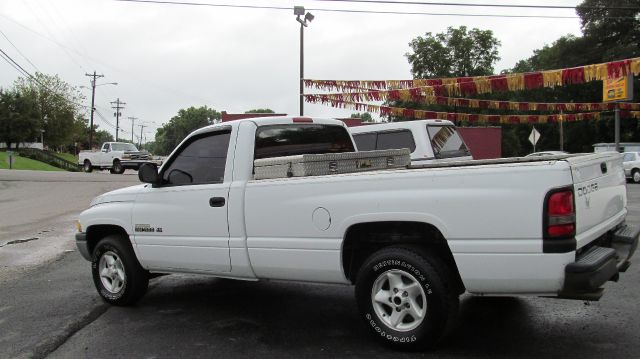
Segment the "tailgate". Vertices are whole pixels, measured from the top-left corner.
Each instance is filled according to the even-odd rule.
[[[576,213],[576,231],[577,249],[596,239],[623,221],[626,214],[626,187],[621,154],[614,152],[608,152],[567,158],[566,161],[571,165],[574,186]]]

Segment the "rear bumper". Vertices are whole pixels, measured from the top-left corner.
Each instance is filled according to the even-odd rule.
[[[602,295],[601,286],[608,281],[617,281],[621,272],[625,272],[630,264],[630,259],[637,248],[640,235],[640,226],[630,225],[624,225],[610,235],[610,239],[601,246],[593,246],[578,255],[575,262],[568,264],[565,268],[565,280],[562,290],[557,294],[561,298],[587,300],[598,300]]]

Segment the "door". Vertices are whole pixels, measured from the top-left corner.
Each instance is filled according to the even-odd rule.
[[[111,147],[109,143],[104,143],[102,148],[101,151],[96,154],[97,158],[96,164],[99,165],[111,165],[110,159],[111,157]]]
[[[148,185],[143,193],[137,197],[133,212],[134,238],[140,259],[147,269],[202,273],[220,273],[230,271],[229,236],[227,217],[229,182],[224,180],[231,129],[195,136],[185,142],[161,170],[162,185],[154,186]],[[230,172],[227,177],[231,178]]]

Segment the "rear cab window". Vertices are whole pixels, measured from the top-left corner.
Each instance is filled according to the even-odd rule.
[[[258,159],[306,154],[316,154],[331,153],[354,152],[355,150],[351,137],[347,129],[341,126],[334,125],[312,124],[287,124],[285,125],[270,125],[262,126],[257,129],[256,134],[254,158]]]
[[[446,125],[427,125],[427,130],[434,154],[434,157],[438,159],[443,158],[448,158],[470,156],[470,152],[462,139],[456,130],[454,126]]]
[[[415,152],[416,146],[411,131],[407,129],[403,129],[401,130],[395,130],[385,131],[354,134],[354,141],[355,141],[359,151],[381,150],[398,149],[408,148],[411,152]]]

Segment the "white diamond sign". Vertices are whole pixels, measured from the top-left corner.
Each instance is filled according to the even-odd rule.
[[[532,130],[530,135],[529,138],[528,138],[531,143],[535,146],[538,141],[540,137],[540,133],[534,127]]]

